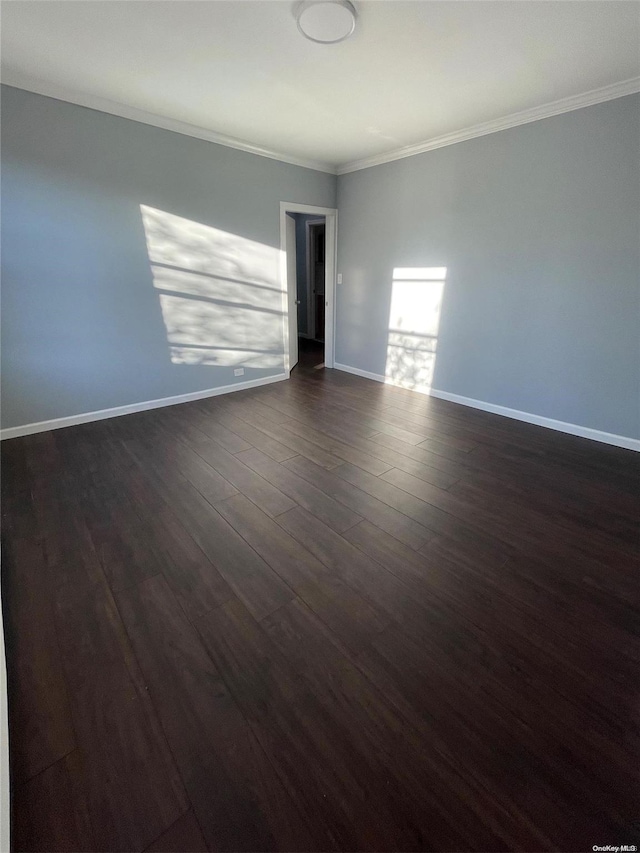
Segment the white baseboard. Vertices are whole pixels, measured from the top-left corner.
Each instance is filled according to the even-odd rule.
[[[494,404],[430,388],[429,395],[442,399],[529,423],[573,435],[640,452],[640,439],[636,439],[606,432],[525,412]]]
[[[125,415],[211,397],[237,391],[244,390],[284,380],[289,378],[289,374],[283,373],[277,375],[190,393],[148,401],[66,417],[8,428],[0,431],[0,440],[4,440],[37,433],[119,416]]]
[[[529,413],[432,388],[418,387],[411,390],[441,399],[514,419],[573,435],[640,452],[640,439],[636,439],[606,432]],[[349,366],[335,363],[336,369],[387,384],[397,385],[382,375],[373,373]]]
[[[335,362],[333,367],[336,369],[359,376],[387,384],[391,384],[383,375],[377,374],[346,365]]]

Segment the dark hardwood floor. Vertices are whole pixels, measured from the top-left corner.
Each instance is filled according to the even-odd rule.
[[[640,732],[639,455],[330,370],[313,370],[319,355],[305,344],[290,381],[201,401],[3,442],[3,598],[8,654],[14,849],[18,851],[388,851],[591,851],[594,845],[638,845],[640,833]]]

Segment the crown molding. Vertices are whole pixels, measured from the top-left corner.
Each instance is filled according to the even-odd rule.
[[[250,142],[221,134],[211,130],[153,113],[131,106],[89,94],[77,92],[45,81],[24,77],[19,74],[3,71],[2,84],[98,111],[184,135],[285,163],[330,174],[336,175],[336,167],[325,162],[292,156],[254,144]]]
[[[574,96],[562,99],[414,144],[389,151],[382,154],[348,162],[336,167],[326,162],[296,157],[262,147],[252,143],[107,99],[74,91],[40,80],[5,71],[2,76],[2,84],[145,124],[289,164],[330,174],[341,175],[398,160],[560,114],[640,92],[640,77],[636,77]]]
[[[628,95],[640,92],[640,77],[634,77],[627,80],[589,91],[582,94],[565,98],[536,107],[521,111],[487,122],[427,140],[423,142],[392,150],[383,154],[352,161],[341,165],[337,169],[337,174],[341,175],[398,160],[521,125]]]

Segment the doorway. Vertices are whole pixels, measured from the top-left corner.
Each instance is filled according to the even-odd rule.
[[[308,310],[307,337],[315,341],[324,343],[325,293],[325,238],[326,226],[324,218],[320,219],[307,220],[305,224],[306,292]],[[300,281],[298,281],[298,289],[300,292]]]
[[[335,290],[337,210],[281,201],[281,258],[286,368],[289,373],[298,364],[303,368],[324,367],[331,368],[334,364]]]

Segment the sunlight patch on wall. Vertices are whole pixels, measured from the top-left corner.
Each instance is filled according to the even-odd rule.
[[[147,206],[140,205],[154,285],[158,292],[171,360],[174,364],[284,369],[283,307],[283,291],[280,283],[279,250],[260,243]]]
[[[414,268],[394,268],[393,273],[385,372],[385,382],[414,390],[427,391],[432,385],[436,359],[437,342],[443,293],[447,271],[447,267],[418,267]]]

